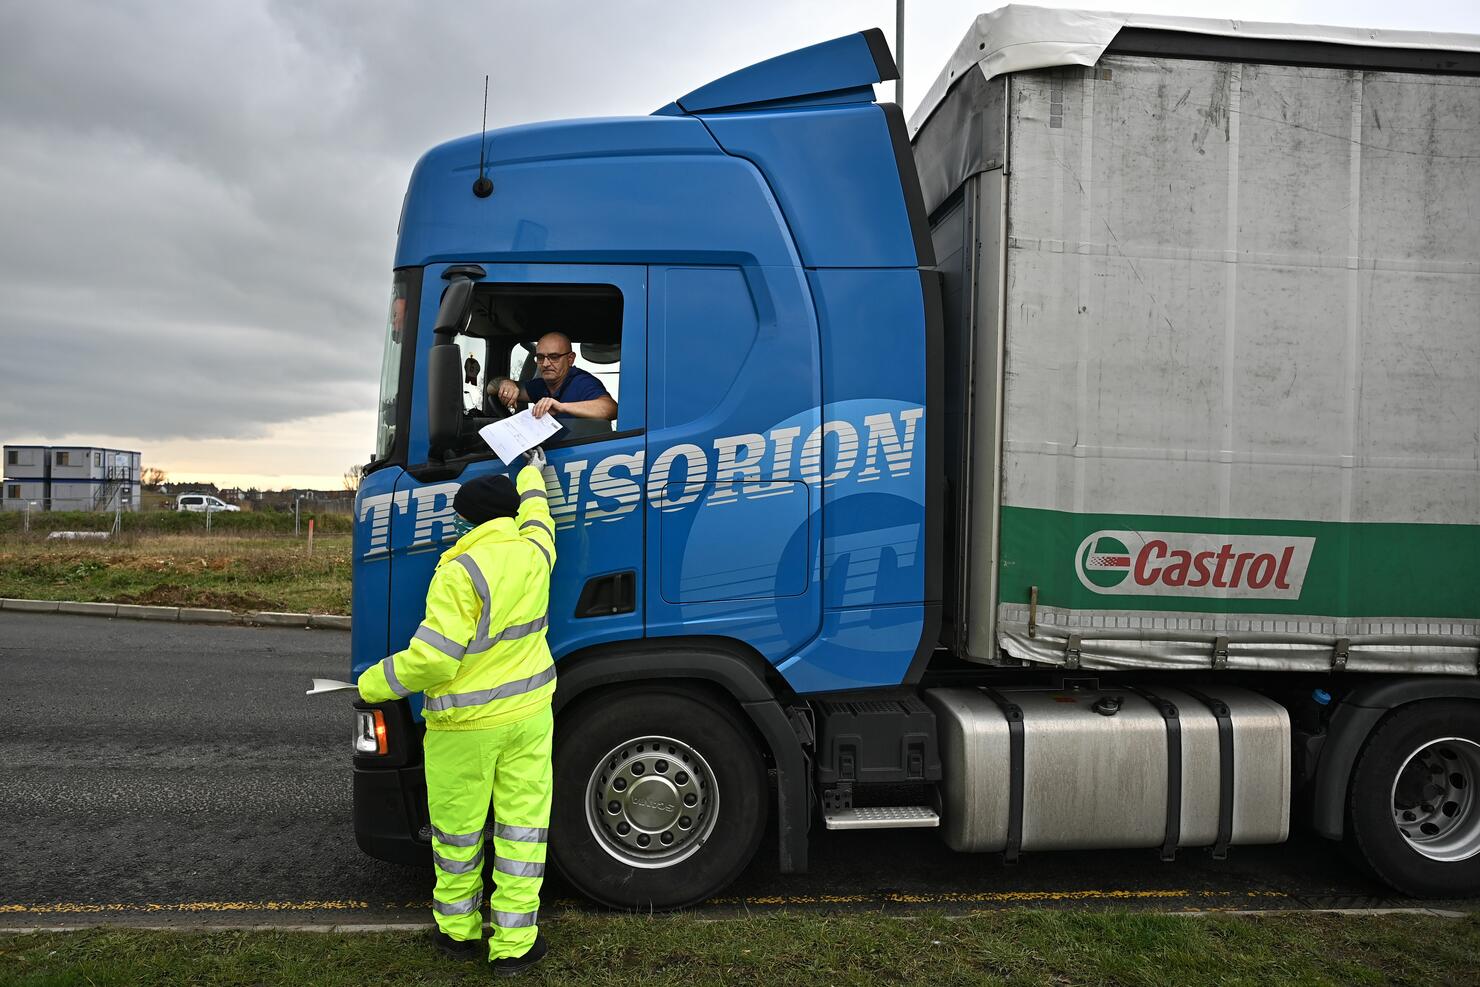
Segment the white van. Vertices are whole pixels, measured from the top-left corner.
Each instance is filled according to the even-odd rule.
[[[180,495],[177,499],[177,511],[209,512],[240,512],[240,507],[229,504],[212,495],[195,493]]]

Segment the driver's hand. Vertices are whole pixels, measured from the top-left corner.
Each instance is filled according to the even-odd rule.
[[[549,413],[556,413],[564,411],[564,406],[552,397],[546,397],[538,400],[532,407],[532,413],[535,418],[540,418]]]
[[[500,402],[507,406],[512,407],[517,401],[519,397],[519,385],[513,381],[505,378],[498,386],[497,396]]]

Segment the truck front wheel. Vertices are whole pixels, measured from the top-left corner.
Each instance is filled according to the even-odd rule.
[[[1397,890],[1416,897],[1466,897],[1480,894],[1480,705],[1460,702],[1426,702],[1398,709],[1374,730],[1357,763],[1350,792],[1351,837],[1356,849],[1380,879]]]
[[[562,716],[556,727],[551,849],[557,869],[578,891],[605,905],[623,909],[676,908],[696,903],[718,892],[736,878],[755,854],[767,816],[766,770],[754,742],[728,708],[688,693],[627,690],[594,697]]]

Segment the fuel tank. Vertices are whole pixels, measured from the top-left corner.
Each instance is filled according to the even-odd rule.
[[[974,851],[1210,846],[1283,842],[1288,833],[1291,793],[1290,725],[1286,709],[1272,700],[1246,689],[1218,687],[1192,692],[1160,686],[1142,691],[1129,688],[1061,691],[967,688],[928,689],[924,696],[936,714],[944,776],[941,786],[942,837],[953,850]],[[1021,790],[1014,796],[1013,764],[1021,761]]]

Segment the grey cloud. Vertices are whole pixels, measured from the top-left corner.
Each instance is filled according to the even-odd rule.
[[[0,4],[0,310],[0,436],[101,432],[146,438],[256,437],[280,422],[351,410],[372,421],[396,221],[404,186],[416,158],[432,144],[478,129],[483,73],[491,75],[489,126],[574,116],[645,113],[726,71],[776,53],[859,28],[892,25],[894,5],[886,0],[797,3],[587,2],[411,3],[363,1],[73,2]],[[1475,30],[1477,15],[1465,4],[1397,14],[1373,0],[1287,5],[1249,0],[1216,11],[1244,16]],[[918,97],[973,15],[993,3],[911,4],[913,90]]]
[[[692,87],[764,55],[891,19],[889,2],[764,6],[739,17],[731,5],[647,2],[474,4],[225,2],[111,2],[21,3],[0,6],[0,299],[0,435],[104,432],[146,438],[251,437],[276,424],[315,415],[358,410],[372,423],[397,213],[414,160],[431,145],[478,129],[483,73],[492,75],[489,128],[538,119],[650,111]]]

